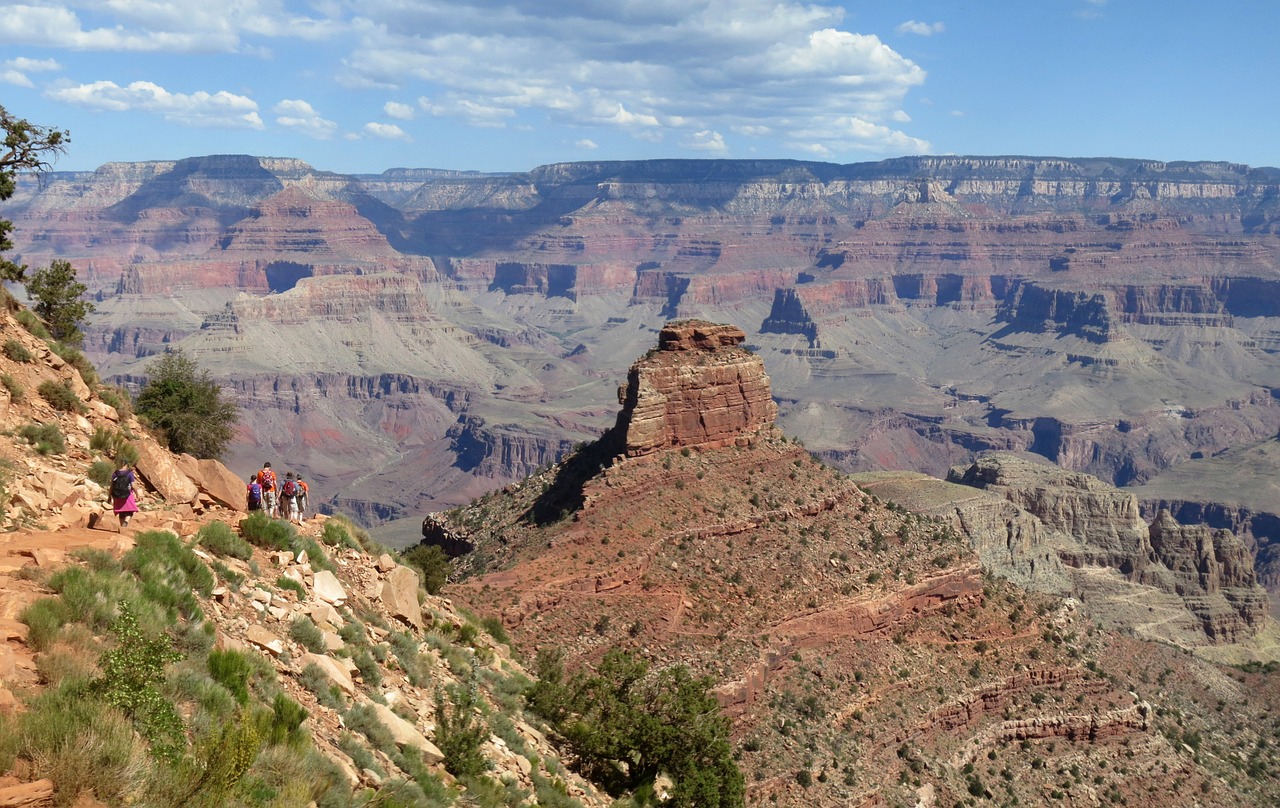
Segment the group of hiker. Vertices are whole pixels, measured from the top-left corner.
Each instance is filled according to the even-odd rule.
[[[279,481],[270,463],[266,462],[261,469],[249,478],[246,491],[247,510],[252,511],[263,510],[273,518],[282,518],[299,523],[305,520],[307,511],[309,487],[300,474],[288,472],[283,480]]]

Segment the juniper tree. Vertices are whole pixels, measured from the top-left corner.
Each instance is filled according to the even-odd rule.
[[[32,124],[24,119],[15,117],[0,105],[0,128],[4,136],[3,145],[0,149],[0,202],[9,199],[16,192],[16,176],[20,171],[44,171],[50,168],[49,157],[64,152],[70,139],[66,131]],[[25,279],[25,266],[0,256],[0,280],[20,282]],[[14,247],[9,235],[13,227],[12,221],[0,218],[0,254]]]

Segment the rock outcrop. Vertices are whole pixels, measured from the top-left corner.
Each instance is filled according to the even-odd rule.
[[[660,332],[658,349],[631,365],[626,386],[619,388],[619,402],[623,407],[614,430],[623,442],[627,456],[639,456],[665,449],[697,446],[715,448],[747,440],[751,434],[772,426],[778,412],[762,360],[741,346],[746,336],[739,327],[692,320],[668,323]]]
[[[1092,569],[1113,568],[1134,585],[1148,586],[1176,596],[1212,644],[1240,642],[1255,636],[1265,622],[1268,609],[1267,593],[1259,586],[1250,549],[1231,531],[1178,524],[1167,511],[1160,512],[1149,526],[1141,519],[1137,497],[1086,475],[1008,455],[990,455],[969,466],[953,468],[948,480],[1000,495],[1018,509],[1067,541],[1057,544],[1060,560],[1076,570],[1076,587],[1086,586]],[[969,535],[976,546],[984,543],[981,524]],[[996,539],[1003,533],[996,525]],[[1006,522],[1006,532],[1015,523]]]

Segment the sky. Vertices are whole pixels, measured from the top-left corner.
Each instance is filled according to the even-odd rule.
[[[1280,167],[1280,46],[1280,2],[1273,0],[847,0],[843,3],[778,0],[78,0],[0,0],[0,106],[34,123],[70,130],[71,146],[54,168],[85,171],[106,163],[235,153],[299,158],[319,169],[358,174],[411,166],[506,173],[569,161],[668,158],[799,159],[849,164],[917,153],[1212,160]]]

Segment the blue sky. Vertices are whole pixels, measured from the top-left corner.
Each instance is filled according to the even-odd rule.
[[[72,145],[56,169],[90,169],[105,163],[229,153],[300,158],[323,170],[375,173],[396,166],[515,172],[562,161],[660,158],[796,158],[845,163],[924,153],[1139,157],[1168,160],[1220,160],[1280,167],[1279,2],[1268,0],[1012,0],[820,2],[781,0],[334,0],[0,0],[0,104],[30,121],[70,129]]]

